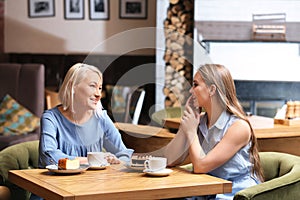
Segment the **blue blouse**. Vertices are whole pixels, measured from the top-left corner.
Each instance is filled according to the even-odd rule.
[[[44,111],[41,120],[41,130],[39,152],[39,167],[42,168],[50,164],[57,163],[60,158],[66,158],[73,159],[76,157],[86,157],[88,152],[105,150],[117,156],[121,161],[129,162],[133,151],[132,149],[127,149],[122,140],[120,134],[107,114],[104,110],[100,116],[95,114],[86,122],[84,124],[78,125],[71,122],[61,114],[57,107]]]
[[[251,141],[247,145],[242,148],[229,160],[221,166],[209,172],[212,175],[227,180],[232,181],[233,185],[232,189],[232,193],[228,194],[219,194],[215,197],[218,199],[232,199],[235,193],[243,189],[259,183],[259,179],[255,176],[252,175],[251,170],[253,165],[250,161],[250,152]],[[207,124],[207,115],[201,118],[200,123],[198,134],[201,146],[206,154],[210,151],[219,143],[226,133],[228,129],[235,121],[239,119],[235,116],[228,113],[229,112],[224,111],[220,116],[216,123],[212,127],[208,129]]]

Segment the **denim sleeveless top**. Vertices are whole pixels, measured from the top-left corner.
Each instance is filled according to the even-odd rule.
[[[258,179],[252,175],[251,170],[253,165],[250,161],[250,151],[251,141],[247,145],[242,148],[229,160],[221,166],[209,172],[212,175],[224,179],[231,181],[233,184],[232,193],[228,194],[218,194],[216,198],[227,199],[232,199],[235,193],[243,189],[259,183]],[[201,118],[199,127],[198,132],[200,143],[203,149],[206,154],[216,146],[222,139],[226,133],[228,129],[235,121],[239,119],[235,116],[228,113],[229,112],[224,111],[220,116],[216,122],[212,127],[208,129],[207,124],[207,113]]]

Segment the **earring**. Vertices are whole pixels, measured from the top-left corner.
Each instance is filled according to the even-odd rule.
[[[211,85],[209,93],[210,93],[210,95],[211,97],[214,93],[216,89],[216,87],[213,83],[213,85]]]

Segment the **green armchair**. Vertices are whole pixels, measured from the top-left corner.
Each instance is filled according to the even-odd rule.
[[[163,119],[168,118],[177,118],[182,116],[184,109],[183,107],[167,107],[167,108],[154,112],[151,116],[152,120],[158,124],[158,125],[163,126]]]
[[[5,187],[10,189],[10,195],[12,200],[22,200],[29,199],[30,193],[19,187],[13,184],[8,181],[8,174],[9,170],[18,170],[23,169],[38,168],[38,152],[39,140],[25,142],[13,145],[4,149],[0,152],[0,188],[3,188],[0,191],[0,199],[8,193],[1,194],[1,191],[5,191]]]
[[[284,153],[274,152],[260,152],[260,156],[261,162],[264,172],[265,182],[248,188],[240,191],[235,194],[234,200],[266,200],[270,199],[275,200],[280,200],[284,199],[289,200],[293,200],[300,199],[300,157]]]

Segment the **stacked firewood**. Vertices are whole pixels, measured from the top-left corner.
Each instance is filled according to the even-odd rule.
[[[164,95],[166,96],[165,101],[165,106],[168,107],[182,106],[186,100],[189,95],[188,91],[191,86],[192,81],[193,69],[192,60],[193,62],[193,45],[194,11],[194,0],[170,0],[170,4],[167,13],[167,17],[164,21],[164,30],[166,41],[166,49],[164,55],[164,60],[166,65],[165,76],[165,80]]]

